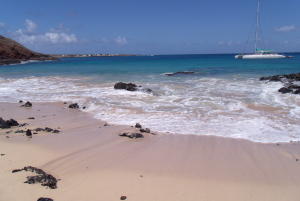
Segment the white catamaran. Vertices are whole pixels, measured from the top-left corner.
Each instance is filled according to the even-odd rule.
[[[282,58],[286,58],[286,56],[279,54],[275,53],[274,50],[270,49],[263,49],[257,48],[258,34],[258,26],[259,8],[259,0],[258,2],[258,6],[256,14],[256,22],[255,39],[255,47],[254,54],[247,54],[241,53],[243,54],[237,55],[234,57],[237,59],[271,59]]]

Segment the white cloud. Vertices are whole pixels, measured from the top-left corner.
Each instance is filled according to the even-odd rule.
[[[289,26],[279,27],[275,27],[275,32],[281,33],[285,33],[299,30],[299,28],[297,26],[293,25]]]
[[[30,20],[26,19],[26,20],[25,24],[27,28],[26,32],[29,33],[34,33],[37,27],[37,25],[35,23]]]
[[[64,33],[51,33],[47,32],[49,33],[45,33],[45,41],[56,44],[57,43],[68,43],[77,42],[76,36],[73,34],[69,35]]]
[[[6,27],[5,23],[0,22],[0,26],[1,28],[5,28]]]
[[[42,33],[36,33],[37,26],[38,25],[33,22],[32,21],[27,19],[25,23],[25,24],[27,28],[26,30],[20,29],[15,32],[12,33],[16,39],[22,43],[27,43],[34,44],[38,43],[39,44],[46,44],[48,43],[53,44],[66,43],[70,43],[77,42],[77,37],[73,34],[67,35],[69,34],[64,33],[64,31],[68,31],[68,28],[66,27],[61,23],[58,27],[59,28],[52,28],[51,27],[50,32]]]
[[[224,41],[220,41],[216,44],[218,45],[222,45],[229,46],[238,45],[241,43],[238,41],[226,41],[228,42]]]
[[[71,30],[62,23],[60,23],[58,27],[54,28],[52,28],[51,27],[50,32],[57,33],[61,33],[70,31]]]
[[[27,29],[23,30],[24,29],[20,29],[13,33],[15,35],[31,35],[35,33],[37,26],[37,24],[36,24],[30,20],[26,19],[25,26],[26,24]]]
[[[116,39],[115,40],[116,44],[121,44],[121,45],[130,43],[127,41],[125,37],[120,37],[120,36]]]
[[[104,38],[100,41],[104,43],[109,43],[111,41],[105,38]]]

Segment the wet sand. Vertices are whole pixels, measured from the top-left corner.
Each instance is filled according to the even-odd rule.
[[[94,119],[90,114],[74,109],[69,109],[64,103],[33,103],[33,108],[22,108],[20,103],[0,103],[0,116],[5,120],[12,118],[21,123],[26,123],[30,125],[8,129],[0,129],[0,154],[6,154],[0,157],[0,200],[12,201],[17,200],[31,201],[43,197],[49,197],[56,201],[77,200],[120,200],[120,196],[127,196],[127,200],[137,201],[160,200],[164,201],[199,200],[298,200],[300,196],[300,160],[300,146],[299,142],[262,144],[240,139],[235,139],[210,136],[182,135],[155,133],[158,135],[144,134],[144,139],[131,139],[119,136],[120,133],[137,131],[134,127],[121,125],[104,126],[107,122]],[[11,171],[25,166],[33,166],[39,168],[61,180],[57,183],[58,189],[49,189],[39,184],[30,185],[23,183],[27,176],[36,175],[25,171],[14,173]],[[31,138],[26,137],[25,133],[13,133],[18,129],[34,129],[48,127],[60,130],[60,133],[39,132]],[[30,117],[36,118],[31,121]],[[10,130],[14,131],[7,134]]]

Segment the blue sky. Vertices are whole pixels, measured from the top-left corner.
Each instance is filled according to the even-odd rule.
[[[52,54],[93,54],[97,53],[124,54],[197,54],[222,53],[238,53],[242,52],[249,36],[246,52],[253,52],[255,14],[257,6],[257,0],[229,0],[225,1],[215,0],[133,0],[71,0],[1,0],[0,15],[0,34],[13,39],[25,46],[37,52]],[[264,41],[264,48],[273,48],[278,52],[300,52],[300,0],[260,0],[260,20]]]

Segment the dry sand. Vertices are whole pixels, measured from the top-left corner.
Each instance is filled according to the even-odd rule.
[[[56,201],[87,200],[120,200],[120,196],[127,196],[127,201],[159,201],[228,200],[232,201],[237,200],[300,200],[300,160],[300,144],[296,142],[291,143],[269,144],[256,143],[245,140],[206,136],[163,134],[152,135],[147,133],[143,139],[131,139],[118,136],[122,132],[136,130],[129,126],[116,125],[104,126],[105,122],[93,118],[87,113],[68,108],[62,103],[33,103],[33,108],[22,108],[19,103],[0,103],[0,116],[5,120],[12,118],[21,123],[29,123],[25,127],[6,129],[0,129],[0,154],[6,154],[0,157],[0,201],[13,201],[17,200],[28,201],[36,200],[41,197],[49,197]],[[27,176],[36,175],[25,171],[12,173],[12,170],[22,168],[26,166],[33,166],[39,168],[61,180],[57,189],[49,189],[39,184],[30,185],[23,183]],[[39,127],[47,127],[59,129],[59,134],[42,132],[28,139],[25,134],[5,133],[11,130],[24,129],[33,129]],[[27,119],[34,116],[34,120]]]

